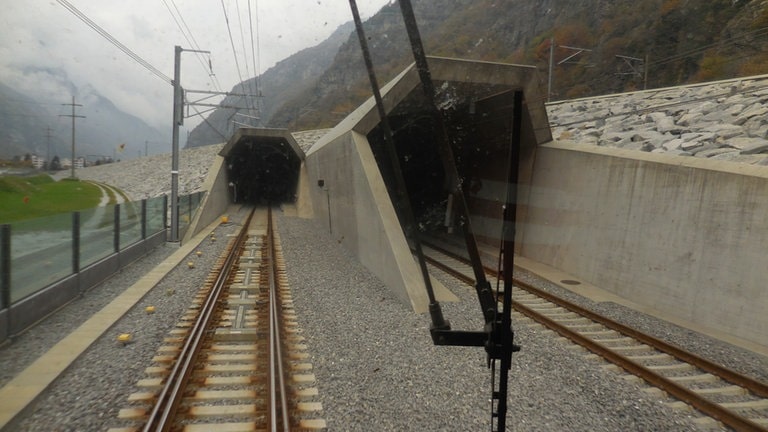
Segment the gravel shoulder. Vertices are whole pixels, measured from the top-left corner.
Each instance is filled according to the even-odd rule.
[[[278,222],[296,311],[309,347],[329,430],[340,431],[366,430],[365,425],[376,425],[375,430],[422,431],[463,431],[490,429],[490,376],[483,349],[435,346],[430,342],[428,316],[414,314],[403,305],[376,279],[311,221],[283,218]],[[599,362],[585,360],[582,353],[539,327],[522,324],[515,327],[517,341],[523,349],[514,356],[510,379],[508,430],[631,431],[665,430],[672,431],[698,430],[687,413],[672,410],[634,384],[601,367]],[[438,273],[437,277],[462,300],[457,303],[443,303],[444,313],[455,329],[479,329],[481,324],[475,296],[471,290]]]
[[[235,232],[239,226],[240,214],[230,214],[230,223],[216,227],[217,242],[205,240],[196,248],[203,253],[199,258],[193,253],[186,259],[195,262],[195,267],[179,266],[173,270],[110,329],[93,343],[49,388],[43,395],[6,429],[14,431],[98,431],[117,426],[117,411],[127,405],[127,399],[162,342],[190,305],[192,297],[202,285],[206,276],[229,241],[229,235]],[[63,308],[0,349],[0,378],[4,384],[145,274],[178,248],[176,244],[164,244]],[[117,342],[117,336],[122,333],[132,333],[134,342],[126,345]],[[144,307],[152,305],[157,309],[154,314],[145,314]]]

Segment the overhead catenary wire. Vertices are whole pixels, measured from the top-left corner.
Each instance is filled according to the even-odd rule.
[[[194,105],[190,105],[190,106],[195,112],[196,115],[200,117],[203,121],[205,123],[216,133],[226,142],[229,138],[223,133],[214,125],[201,113],[200,113]]]
[[[246,81],[248,81],[248,86],[249,92],[251,87],[250,78],[250,68],[248,60],[248,51],[246,48],[246,39],[244,34],[243,23],[242,17],[240,9],[240,2],[237,0],[235,2],[236,8],[238,25],[239,29],[243,55],[246,77]],[[246,97],[245,100],[246,109],[250,112],[253,112],[254,108],[253,105],[253,101]],[[245,82],[241,82],[241,86],[245,88]]]
[[[694,56],[702,53],[708,50],[719,46],[724,47],[735,45],[742,40],[750,36],[757,37],[768,34],[768,27],[762,27],[751,31],[742,33],[726,39],[722,39],[717,42],[692,49],[685,52],[654,61],[650,62],[649,65],[659,65]]]
[[[240,82],[242,87],[243,79],[235,46],[234,40],[232,34],[230,22],[225,5],[223,0],[221,0],[221,4],[226,25],[235,64],[237,73],[239,78],[239,84]],[[247,98],[246,100],[246,108],[247,106]]]
[[[260,69],[260,46],[259,29],[258,0],[254,0],[254,12],[251,11],[251,1],[248,0],[250,33],[251,37],[251,47],[254,52],[252,54],[253,67],[256,80],[256,94],[260,96],[261,92],[260,84],[260,78],[261,74]],[[254,23],[252,19],[255,13],[256,21],[256,28],[255,35],[256,39],[254,44]]]
[[[260,116],[260,101],[259,97],[261,96],[260,79],[260,69],[259,71],[260,63],[259,58],[260,54],[260,50],[258,45],[259,41],[258,16],[258,0],[255,0],[256,28],[256,42],[254,42],[254,32],[253,17],[254,13],[251,8],[251,0],[248,0],[248,10],[249,24],[251,44],[253,69],[254,71],[253,83],[255,88],[251,89],[251,93],[256,95],[254,102],[257,116]]]
[[[168,0],[162,0],[165,6],[182,35],[190,46],[195,50],[194,54],[200,64],[207,75],[212,78],[211,83],[216,90],[220,91],[221,87],[216,76],[211,71],[210,62],[207,66],[202,54],[202,53],[196,51],[203,51],[198,43],[191,30],[174,0],[170,0],[173,6],[172,10],[167,1]]]
[[[728,38],[719,40],[718,42],[697,47],[690,50],[667,57],[654,60],[648,63],[648,67],[658,66],[698,56],[710,49],[718,47],[725,48],[737,45],[745,39],[749,37],[761,37],[768,34],[768,26],[735,35]],[[616,72],[607,72],[598,75],[585,82],[580,83],[588,87],[591,87],[599,83],[604,82],[614,76]],[[749,56],[742,56],[730,59],[732,60],[738,60]],[[660,81],[656,78],[655,82]]]
[[[239,29],[244,61],[245,70],[246,74],[246,79],[250,74],[250,68],[247,55],[248,51],[246,48],[246,40],[242,23],[242,18],[240,10],[240,2],[236,0],[235,3],[238,21],[238,25]]]
[[[237,53],[232,35],[231,29],[230,22],[227,12],[226,7],[223,0],[221,0],[221,4],[226,25],[231,46],[235,63],[237,73],[240,81],[238,82],[243,82],[242,74],[237,55]]]
[[[172,79],[135,53],[123,44],[79,10],[73,5],[66,0],[58,0],[56,1],[104,38],[139,64],[158,77],[167,83],[172,85]]]

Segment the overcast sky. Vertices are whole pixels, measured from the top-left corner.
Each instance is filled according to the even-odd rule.
[[[320,43],[340,25],[352,19],[348,0],[67,0],[77,9],[144,60],[169,77],[173,77],[174,45],[193,48],[174,20],[183,19],[201,50],[209,50],[216,82],[208,75],[208,57],[198,58],[192,53],[182,53],[182,85],[187,89],[228,91],[240,80],[225,19],[225,8],[242,77],[254,76],[248,8],[250,3],[254,33],[258,24],[258,65],[261,72],[297,51]],[[72,95],[58,77],[65,76],[80,89],[90,86],[113,101],[121,109],[144,120],[164,132],[171,127],[172,89],[170,85],[129,57],[85,24],[56,0],[0,0],[0,82],[32,95],[43,93],[56,105],[69,102]],[[373,15],[390,0],[356,0],[363,19]],[[185,126],[190,129],[199,119],[187,119]]]

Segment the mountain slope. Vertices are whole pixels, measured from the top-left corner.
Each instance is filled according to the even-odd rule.
[[[15,156],[37,153],[41,156],[47,155],[48,149],[48,143],[46,125],[46,121],[51,119],[49,111],[43,105],[5,85],[0,82],[0,159],[10,159]],[[59,136],[53,136],[50,141],[52,155],[63,151],[66,144]]]
[[[170,141],[165,134],[151,127],[140,119],[122,111],[95,89],[88,86],[78,89],[69,82],[70,92],[75,95],[75,116],[83,116],[75,119],[76,157],[85,157],[91,161],[104,158],[134,158],[147,150],[151,153],[170,152]],[[0,83],[0,158],[10,158],[27,154],[36,154],[47,159],[50,147],[50,157],[71,158],[72,128],[72,100],[40,100],[18,92]]]
[[[341,26],[326,40],[314,47],[305,49],[276,64],[260,77],[261,82],[257,83],[258,78],[252,78],[239,84],[232,89],[233,93],[255,94],[255,89],[260,89],[263,96],[259,104],[259,122],[244,116],[236,116],[237,109],[225,108],[218,108],[207,118],[207,122],[200,123],[191,132],[185,147],[193,147],[226,141],[238,126],[233,122],[248,123],[258,127],[270,124],[273,114],[285,100],[299,99],[316,85],[316,80],[329,66],[342,43],[346,41],[354,28],[351,22]],[[230,96],[221,101],[223,106],[245,106],[243,98]],[[253,115],[246,109],[241,109],[242,114]]]
[[[413,0],[414,8],[425,50],[430,55],[534,65],[540,69],[542,85],[546,86],[550,53],[553,57],[551,98],[555,100],[673,85],[764,73],[768,73],[768,1],[703,0],[546,0],[535,2],[520,0],[453,0],[449,2]],[[349,34],[317,80],[297,77],[290,91],[277,89],[269,104],[275,111],[269,116],[262,116],[263,125],[300,130],[332,126],[371,94],[356,34]],[[398,4],[394,1],[364,23],[380,86],[413,61]],[[304,59],[294,56],[280,63],[281,71],[305,71]]]

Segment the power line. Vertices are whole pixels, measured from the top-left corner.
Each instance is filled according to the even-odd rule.
[[[235,2],[237,14],[239,30],[240,30],[241,41],[243,53],[246,75],[247,79],[250,75],[250,73],[247,55],[247,51],[245,43],[245,38],[243,29],[242,20],[239,4],[239,1],[236,0]]]
[[[226,136],[208,120],[208,118],[203,116],[197,109],[194,105],[190,105],[191,107],[195,112],[209,127],[226,141],[230,138]]]
[[[145,68],[170,85],[172,82],[171,78],[166,75],[153,66],[120,42],[109,33],[94,22],[70,3],[66,0],[58,0],[56,1],[104,38],[131,58]]]
[[[251,92],[256,94],[255,104],[258,115],[260,115],[260,100],[261,92],[260,83],[261,79],[260,72],[260,62],[259,58],[260,54],[259,43],[258,12],[258,0],[256,0],[255,8],[256,12],[256,43],[254,43],[254,30],[252,18],[253,14],[251,10],[251,1],[248,0],[248,9],[252,56],[254,75],[255,92]]]
[[[259,28],[258,5],[258,0],[255,0],[256,29],[256,43],[254,43],[254,28],[252,18],[253,14],[251,11],[251,1],[248,0],[250,33],[251,37],[251,44],[252,50],[256,50],[252,54],[254,72],[257,77],[260,77],[260,51]],[[260,94],[259,81],[261,80],[257,78],[256,85],[257,94]]]
[[[173,7],[173,9],[169,6],[166,0],[162,0],[181,33],[182,35],[193,48],[197,51],[202,51],[191,30],[174,0],[170,0]],[[216,90],[220,91],[221,87],[216,76],[212,71],[212,67],[209,55],[207,67],[201,53],[195,51],[195,56],[202,67],[212,79],[211,82]]]
[[[739,34],[729,38],[721,40],[715,43],[705,45],[677,54],[648,63],[648,67],[666,64],[688,58],[695,57],[705,52],[710,49],[717,47],[724,47],[737,46],[740,42],[749,37],[760,37],[768,34],[768,25],[754,30]],[[614,72],[607,72],[595,76],[588,81],[580,83],[588,87],[592,87],[597,84],[602,83],[611,78]],[[739,60],[749,56],[748,55],[728,59],[731,61]],[[662,80],[656,77],[653,81],[657,83]],[[650,86],[650,80],[648,85]]]
[[[242,76],[233,39],[230,24],[225,5],[223,0],[221,0],[221,4],[224,16],[225,22],[227,27],[229,39],[230,41],[234,59],[235,61],[236,68],[240,82],[243,82]]]
[[[758,37],[768,33],[768,27],[763,27],[758,29],[731,37],[732,38],[722,39],[717,42],[692,49],[688,51],[649,63],[652,65],[658,65],[667,63],[700,54],[709,49],[719,46],[728,46],[735,45],[742,39],[752,36]]]
[[[248,62],[246,44],[243,27],[241,14],[239,4],[240,2],[237,0],[235,1],[237,14],[243,52],[244,61],[246,74],[246,81],[248,81],[248,90],[251,91],[250,74],[250,67]],[[245,99],[246,109],[250,112],[254,111],[253,102],[247,98]]]

